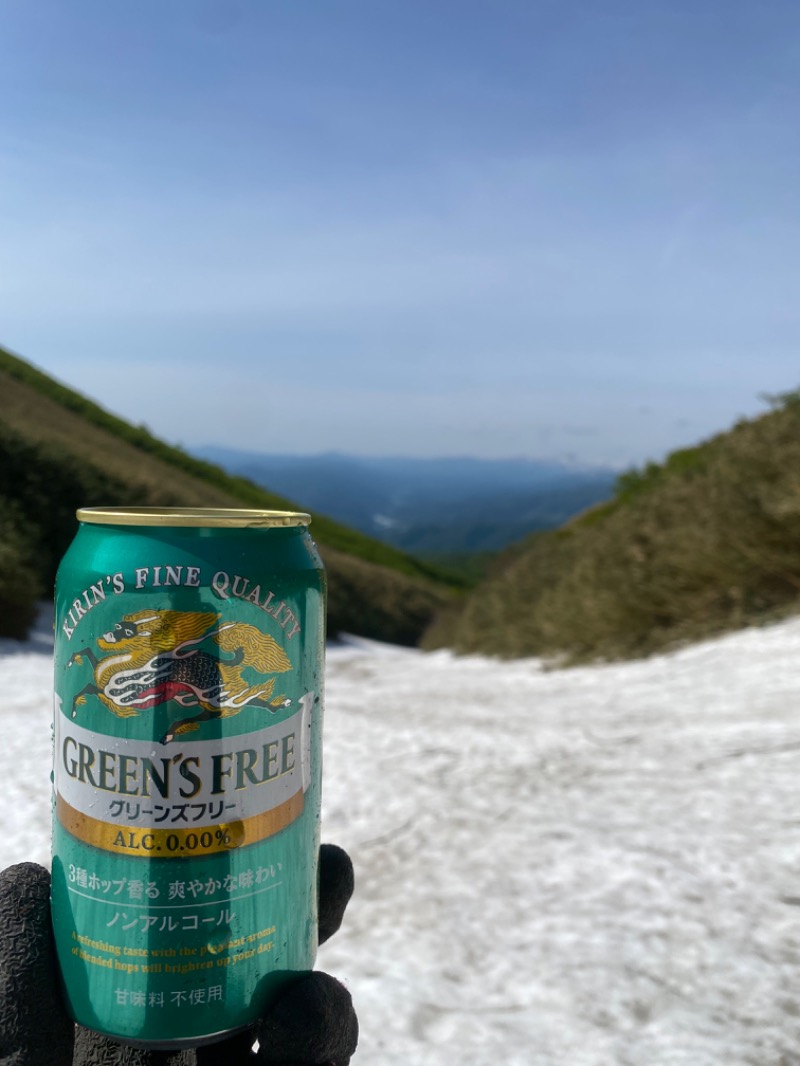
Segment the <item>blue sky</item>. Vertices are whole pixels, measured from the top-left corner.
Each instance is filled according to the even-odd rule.
[[[790,0],[559,0],[231,0],[0,2],[0,343],[131,420],[184,447],[213,442],[262,451],[552,457],[628,466],[694,442],[764,408],[759,395],[800,387],[800,126],[800,5]]]

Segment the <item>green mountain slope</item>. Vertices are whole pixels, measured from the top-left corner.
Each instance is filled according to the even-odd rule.
[[[423,645],[502,656],[553,655],[572,661],[642,655],[679,642],[696,639],[800,609],[800,391],[773,400],[774,409],[696,447],[673,453],[666,461],[620,477],[614,499],[585,513],[559,530],[535,536],[509,552],[490,578],[476,588],[458,609],[442,615],[425,636]]]
[[[30,623],[38,597],[50,595],[55,569],[76,528],[74,513],[78,506],[104,505],[221,506],[303,510],[302,502],[292,503],[157,439],[144,428],[132,426],[7,351],[0,348],[0,593],[0,635],[21,636]],[[317,514],[313,516],[312,531],[329,573],[329,632],[345,631],[411,645],[452,591],[445,575],[403,553]]]

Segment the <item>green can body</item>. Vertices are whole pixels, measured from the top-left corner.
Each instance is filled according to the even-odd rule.
[[[266,512],[171,509],[79,510],[80,530],[63,560],[56,581],[52,914],[66,1000],[76,1022],[120,1041],[159,1049],[210,1043],[254,1023],[282,982],[313,967],[317,943],[317,894],[323,689],[325,579],[322,564],[306,528],[309,516]]]

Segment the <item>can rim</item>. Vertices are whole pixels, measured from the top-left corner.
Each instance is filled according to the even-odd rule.
[[[110,525],[253,528],[275,527],[308,526],[312,516],[303,512],[237,508],[181,507],[113,507],[80,507],[75,514],[80,522],[93,524]]]

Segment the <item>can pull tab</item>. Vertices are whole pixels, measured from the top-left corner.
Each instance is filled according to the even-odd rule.
[[[301,761],[302,787],[304,794],[308,789],[311,783],[311,756],[312,742],[313,708],[315,697],[313,692],[308,692],[300,698],[299,702],[302,708],[300,728],[301,744]]]

